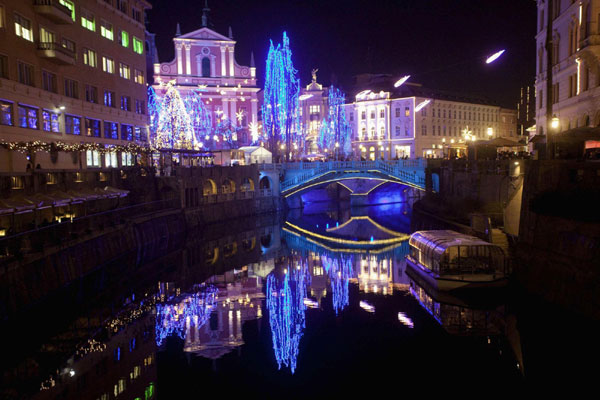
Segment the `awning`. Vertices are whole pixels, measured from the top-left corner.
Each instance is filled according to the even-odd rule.
[[[506,138],[499,137],[499,138],[492,139],[484,142],[480,142],[481,145],[490,145],[496,147],[521,147],[526,146],[523,144],[518,142],[518,141]]]

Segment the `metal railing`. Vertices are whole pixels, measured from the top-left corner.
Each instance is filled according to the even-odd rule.
[[[51,6],[65,13],[70,19],[71,17],[71,10],[62,4],[57,0],[34,0],[34,6]]]
[[[69,57],[74,58],[75,58],[75,52],[67,48],[66,48],[60,44],[55,42],[38,42],[38,50],[50,50],[59,52]]]

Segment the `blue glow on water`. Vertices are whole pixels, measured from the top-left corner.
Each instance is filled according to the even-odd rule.
[[[275,356],[279,369],[284,365],[290,368],[292,374],[295,372],[299,350],[299,346],[305,327],[305,318],[306,306],[303,301],[307,294],[307,289],[311,279],[306,263],[300,264],[295,269],[291,262],[288,266],[288,272],[279,277],[273,272],[267,276],[266,302],[269,313],[269,319]]]
[[[186,324],[200,328],[208,321],[211,311],[216,303],[218,295],[218,289],[212,285],[202,285],[198,292],[169,303],[156,305],[156,321],[155,325],[156,341],[157,346],[161,346],[166,338],[175,334],[182,339],[185,339]]]
[[[352,262],[353,258],[352,254],[351,256],[334,259],[324,255],[321,258],[322,265],[329,277],[332,295],[332,302],[336,317],[349,303],[349,279],[354,278],[354,272]]]

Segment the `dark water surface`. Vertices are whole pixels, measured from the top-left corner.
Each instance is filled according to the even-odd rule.
[[[3,324],[2,398],[71,399],[162,399],[216,397],[277,398],[367,397],[404,394],[513,392],[528,386],[581,386],[591,383],[599,368],[586,366],[588,361],[598,363],[598,324],[529,298],[513,286],[501,292],[454,295],[439,293],[413,280],[405,269],[406,237],[416,222],[408,202],[390,205],[355,209],[319,204],[291,213],[284,218],[270,216],[218,225],[190,233],[185,243],[171,243],[154,252],[150,248],[101,268],[111,272],[81,283],[78,298],[59,297]]]

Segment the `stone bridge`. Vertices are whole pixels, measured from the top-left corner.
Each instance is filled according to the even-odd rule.
[[[324,188],[333,183],[339,184],[349,192],[351,203],[355,205],[366,204],[368,195],[374,190],[385,183],[394,183],[407,186],[420,191],[425,190],[425,174],[426,160],[407,160],[389,161],[378,160],[374,161],[340,161],[318,162],[304,162],[280,164],[259,164],[261,178],[269,179],[274,188],[288,203],[292,208],[297,199],[305,193],[311,190]]]

